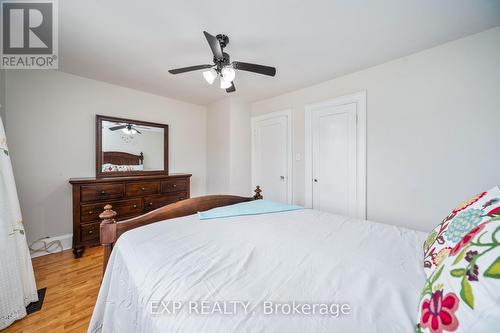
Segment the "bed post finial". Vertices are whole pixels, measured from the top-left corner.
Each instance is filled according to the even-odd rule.
[[[263,196],[261,194],[262,190],[261,190],[259,185],[257,185],[255,191],[254,189],[255,195],[253,196],[254,200],[263,199]]]
[[[103,274],[104,274],[112,249],[113,245],[116,241],[116,222],[114,218],[117,214],[116,212],[112,210],[112,205],[108,204],[104,206],[104,210],[99,216],[102,220],[100,227],[100,241],[102,246],[104,250],[103,265]]]
[[[102,219],[102,223],[109,224],[109,223],[113,223],[115,222],[113,218],[118,214],[116,212],[112,210],[112,205],[108,204],[107,203],[104,207],[104,211],[98,217]]]

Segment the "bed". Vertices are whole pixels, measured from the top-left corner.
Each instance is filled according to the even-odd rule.
[[[129,153],[117,151],[104,151],[102,154],[102,165],[100,170],[103,172],[124,171],[143,171],[144,157],[143,152],[140,152],[140,154],[136,155]]]
[[[399,227],[349,218],[308,209],[200,220],[195,211],[247,202],[261,197],[258,192],[254,198],[226,196],[210,196],[191,199],[164,207],[138,218],[115,223],[110,206],[102,215],[101,240],[105,249],[105,273],[88,332],[374,332],[411,332],[414,328],[419,292],[426,279],[422,266],[422,243],[426,237],[424,233]]]

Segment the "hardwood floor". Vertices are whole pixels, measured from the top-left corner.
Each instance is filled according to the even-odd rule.
[[[5,333],[35,333],[86,332],[99,289],[102,271],[102,246],[87,248],[82,258],[74,259],[71,249],[60,254],[53,254],[32,259],[38,288],[47,287],[44,303],[41,310],[26,317],[0,332]]]

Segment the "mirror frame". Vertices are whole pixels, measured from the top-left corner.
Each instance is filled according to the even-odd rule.
[[[136,176],[159,175],[168,175],[168,125],[164,124],[149,122],[135,120],[101,115],[96,115],[96,134],[95,138],[96,140],[95,144],[96,150],[96,178],[117,177]],[[102,150],[102,122],[104,121],[133,123],[135,124],[153,127],[160,127],[164,129],[164,163],[163,170],[139,171],[131,171],[109,172],[102,172],[102,157],[103,159]]]

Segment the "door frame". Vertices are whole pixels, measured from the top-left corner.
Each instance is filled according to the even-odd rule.
[[[347,104],[356,103],[356,114],[357,120],[356,129],[357,141],[356,162],[357,166],[356,179],[356,206],[357,218],[366,219],[366,90],[337,97],[333,99],[313,104],[306,105],[305,110],[305,208],[312,208],[313,204],[312,163],[312,113],[317,110],[332,106],[338,106]]]
[[[256,123],[259,121],[270,119],[281,116],[285,116],[287,120],[287,179],[287,201],[289,204],[293,203],[293,162],[292,157],[293,147],[292,112],[290,108],[285,110],[268,113],[262,115],[256,116],[251,117],[251,176],[252,190],[257,184],[255,182],[256,175],[255,174],[256,170],[255,159],[256,152],[255,137]],[[264,199],[266,189],[262,188]]]

